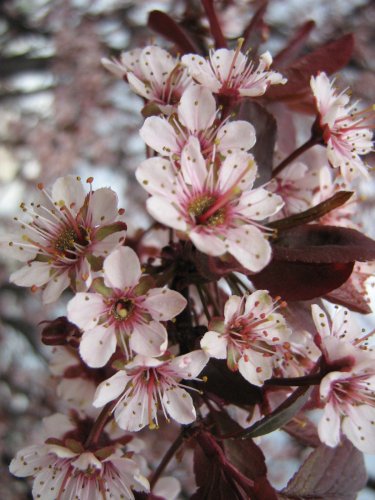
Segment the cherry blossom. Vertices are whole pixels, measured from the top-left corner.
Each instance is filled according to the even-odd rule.
[[[292,215],[306,210],[312,206],[313,192],[316,183],[314,177],[309,174],[309,167],[301,162],[294,162],[282,170],[273,180],[269,185],[269,189],[280,195],[284,202],[284,206],[272,219],[278,219]]]
[[[325,73],[321,72],[315,77],[311,77],[311,87],[318,113],[319,123],[323,133],[323,139],[327,147],[327,156],[330,163],[334,168],[339,168],[345,180],[349,182],[359,175],[368,176],[368,170],[360,156],[373,152],[372,132],[368,127],[368,120],[374,116],[373,108],[357,111],[357,102],[349,104],[350,99],[345,91],[338,93],[334,86],[334,80],[330,81]]]
[[[263,53],[259,58],[259,62],[257,67],[247,54],[243,54],[240,49],[244,40],[240,39],[236,50],[230,50],[223,48],[216,50],[210,50],[209,58],[207,59],[199,55],[193,54],[184,55],[181,60],[187,67],[191,76],[200,84],[208,88],[214,93],[236,97],[250,97],[261,96],[266,92],[270,85],[286,83],[286,79],[279,73],[274,71],[269,70],[272,63],[272,58],[269,52]]]
[[[225,159],[216,173],[214,165],[207,166],[200,150],[199,140],[191,136],[182,153],[180,170],[172,162],[162,158],[151,158],[143,162],[136,171],[137,180],[152,196],[147,201],[147,210],[159,222],[187,234],[197,248],[208,255],[221,256],[228,252],[235,257],[242,266],[255,272],[263,268],[270,261],[271,247],[266,238],[266,229],[257,222],[275,214],[282,206],[281,198],[263,188],[252,189],[256,174],[257,168],[252,155],[242,152],[231,153]]]
[[[191,136],[197,137],[200,143],[202,153],[205,157],[209,157],[216,152],[223,155],[236,151],[247,151],[255,145],[255,128],[249,123],[242,120],[229,122],[225,121],[219,125],[214,122],[217,115],[216,102],[212,94],[207,88],[199,86],[190,86],[183,94],[177,109],[177,120],[172,117],[168,119],[154,116],[146,119],[140,131],[140,135],[146,144],[163,156],[180,158],[183,148]]]
[[[160,359],[138,355],[121,370],[107,380],[101,383],[98,387],[93,405],[99,407],[119,397],[115,411],[115,418],[120,428],[130,431],[137,431],[148,425],[151,429],[159,427],[157,409],[161,409],[166,420],[169,421],[169,417],[182,424],[192,423],[197,418],[192,398],[185,389],[185,385],[179,382],[183,379],[188,380],[196,380],[198,376],[208,361],[206,354],[200,350],[196,350],[184,355],[169,359]]]
[[[323,378],[320,384],[319,392],[324,411],[318,426],[319,437],[327,446],[336,447],[340,441],[340,430],[361,451],[367,453],[375,453],[375,354],[372,348],[368,346],[369,335],[364,335],[352,314],[345,308],[337,308],[331,320],[319,306],[313,304],[312,309],[313,317],[317,331],[317,340],[324,355],[325,363],[330,371]]]
[[[110,254],[104,261],[103,267],[104,273],[104,280],[97,280],[93,283],[97,292],[78,293],[68,304],[68,319],[76,324],[84,331],[80,345],[80,353],[84,361],[91,367],[100,367],[105,365],[111,356],[115,352],[118,338],[121,346],[127,356],[131,356],[129,349],[148,356],[157,356],[164,353],[168,344],[167,331],[160,321],[167,321],[173,318],[185,308],[186,301],[182,295],[175,291],[164,288],[152,288],[152,280],[142,274],[140,263],[138,257],[130,247],[121,247]]]
[[[118,76],[126,78],[132,90],[137,94],[149,101],[155,102],[165,114],[169,114],[174,110],[175,106],[179,101],[184,90],[192,84],[192,80],[188,75],[186,68],[175,58],[165,50],[157,46],[148,46],[143,49],[136,49],[122,54],[120,61],[104,59],[101,60],[104,66]]]
[[[86,194],[80,178],[69,175],[55,180],[51,195],[39,184],[42,195],[41,203],[31,203],[29,209],[24,202],[21,206],[23,212],[28,216],[27,220],[15,218],[21,231],[2,241],[1,251],[28,263],[10,276],[10,281],[20,286],[30,287],[34,290],[43,287],[43,303],[50,303],[56,300],[69,285],[75,290],[87,290],[91,283],[93,274],[92,263],[96,260],[96,265],[100,264],[100,259],[108,255],[110,251],[123,244],[126,233],[126,225],[122,220],[122,211],[117,209],[117,196],[110,188],[101,188],[94,191],[91,187],[92,178],[89,179],[90,191]]]
[[[125,455],[121,450],[121,446],[113,444],[108,447],[92,447],[88,450],[77,440],[68,438],[64,440],[56,439],[56,433],[53,438],[48,438],[45,443],[29,446],[19,451],[10,464],[10,472],[19,477],[35,477],[32,491],[33,497],[48,500],[78,498],[82,500],[101,500],[110,492],[113,498],[135,499],[132,490],[149,492],[149,485],[147,479],[140,474],[139,468],[135,461]],[[59,428],[65,425],[66,416],[57,414],[49,418],[49,427],[55,427],[57,434]]]
[[[225,304],[224,319],[213,319],[209,325],[209,330],[203,337],[201,341],[201,348],[211,357],[222,359],[227,359],[227,365],[233,371],[239,370],[242,376],[252,384],[260,386],[272,376],[274,363],[278,355],[276,346],[283,345],[286,350],[290,350],[289,338],[291,333],[287,326],[282,314],[276,313],[277,305],[266,290],[259,290],[245,297],[231,296]]]

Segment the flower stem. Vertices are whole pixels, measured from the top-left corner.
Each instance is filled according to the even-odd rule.
[[[272,175],[273,178],[277,176],[284,168],[303,153],[313,146],[320,143],[321,138],[314,135],[310,137],[310,139],[303,144],[293,152],[286,158],[273,170]]]
[[[180,433],[175,440],[171,445],[165,454],[152,476],[150,480],[150,489],[152,489],[167,466],[170,461],[177,452],[183,443],[186,433],[186,429],[182,429]]]
[[[96,445],[105,426],[107,424],[113,409],[117,403],[117,399],[110,402],[105,405],[102,410],[92,427],[88,437],[84,445],[85,449]]]

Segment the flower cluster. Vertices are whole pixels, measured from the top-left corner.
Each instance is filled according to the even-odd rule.
[[[0,250],[26,263],[9,278],[17,285],[43,290],[43,302],[54,303],[67,288],[67,314],[45,324],[41,340],[53,348],[51,367],[67,416],[56,415],[46,420],[46,439],[19,452],[9,466],[14,476],[34,476],[33,497],[67,499],[135,498],[137,493],[174,500],[182,489],[203,498],[214,498],[221,487],[228,498],[255,498],[263,488],[268,499],[278,495],[266,476],[263,454],[251,439],[273,431],[277,425],[303,441],[303,430],[290,428],[311,409],[322,409],[321,421],[309,435],[334,448],[347,439],[361,452],[375,453],[375,355],[370,344],[371,333],[364,335],[350,311],[370,312],[365,290],[374,270],[375,242],[361,233],[357,217],[360,196],[353,196],[351,182],[359,173],[368,174],[361,157],[373,149],[366,111],[357,112],[346,92],[337,93],[325,72],[311,74],[311,88],[306,84],[297,95],[289,94],[287,79],[275,69],[269,51],[257,56],[241,50],[247,40],[241,38],[233,49],[228,47],[207,2],[203,1],[217,48],[207,50],[208,56],[186,51],[180,58],[153,44],[121,54],[120,60],[103,60],[104,66],[128,83],[133,91],[144,99],[144,122],[139,132],[148,155],[138,166],[134,176],[147,193],[146,210],[155,221],[148,230],[139,229],[125,240],[127,227],[115,193],[109,188],[93,189],[90,177],[88,193],[79,178],[68,175],[57,180],[49,193],[40,183],[40,201],[20,205],[25,217],[16,220],[19,231],[1,240]],[[275,145],[278,106],[266,106],[279,99],[284,105],[308,93],[313,136],[276,165],[272,153],[284,150],[283,129]],[[322,309],[322,298],[340,304],[332,318]],[[178,37],[184,48],[195,45],[179,28]],[[153,463],[150,458],[159,446],[163,453]],[[183,462],[191,473],[181,475]],[[313,300],[311,314],[304,301]],[[156,448],[153,435],[162,436]],[[296,88],[292,70],[290,88]],[[167,466],[174,477],[165,476]],[[249,469],[242,464],[252,461]]]

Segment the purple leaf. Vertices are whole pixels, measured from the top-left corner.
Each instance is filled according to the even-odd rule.
[[[358,231],[348,228],[313,224],[311,225],[305,225],[294,228],[280,234],[273,246],[273,253],[274,259],[293,262],[318,263],[347,263],[357,261],[361,262],[375,260],[375,241],[369,238]]]
[[[258,47],[259,43],[264,41],[264,33],[265,29],[268,29],[266,24],[264,18],[268,5],[268,0],[265,0],[254,14],[250,22],[243,32],[242,37],[244,40],[243,46],[243,50],[250,48]]]
[[[149,12],[148,23],[148,27],[176,45],[183,54],[190,53],[199,53],[199,50],[193,41],[181,26],[178,25],[176,21],[167,14],[161,11],[156,10]]]
[[[357,493],[366,485],[367,478],[364,464],[363,455],[345,438],[339,446],[335,448],[330,448],[322,444],[312,452],[299,470],[289,482],[287,486],[281,493],[281,498],[288,498],[292,499],[301,498],[309,498],[329,500],[353,500],[357,497]]]
[[[350,276],[354,266],[354,262],[329,264],[321,263],[290,262],[278,260],[274,260],[260,272],[254,275],[248,277],[258,289],[267,289],[274,296],[279,296],[288,301],[310,300],[324,295],[336,289],[346,282]]]
[[[307,91],[310,92],[310,77],[317,74],[319,71],[323,71],[330,75],[336,72],[345,66],[351,58],[354,46],[354,38],[352,34],[347,34],[340,38],[331,42],[324,44],[308,54],[299,58],[282,73],[287,77],[288,81],[284,86],[274,86],[267,91],[265,98],[270,101],[278,100],[294,101],[298,101]]]
[[[279,52],[273,59],[273,67],[277,69],[285,67],[298,53],[308,37],[315,26],[315,22],[311,20],[306,22],[301,26],[297,30],[293,36],[289,41],[286,47]]]
[[[316,448],[321,444],[318,435],[316,426],[302,413],[296,415],[292,420],[282,427],[282,430],[286,432],[297,440],[301,444],[304,446]]]
[[[256,133],[256,143],[250,152],[253,154],[258,165],[258,173],[259,177],[256,181],[256,185],[261,185],[269,181],[272,175],[273,161],[273,154],[275,145],[277,129],[276,121],[272,114],[267,111],[263,106],[256,102],[245,100],[242,104],[237,119],[249,121],[255,127]]]
[[[231,372],[228,368],[225,360],[210,359],[210,360],[202,374],[207,377],[207,381],[204,385],[204,391],[210,393],[214,394],[227,403],[231,403],[241,405],[249,405],[258,403],[262,401],[262,394],[260,389],[246,381],[238,372]]]
[[[227,48],[227,42],[222,32],[219,21],[217,17],[215,9],[213,0],[202,0],[202,4],[205,10],[209,23],[210,27],[210,31],[215,42],[215,49],[223,48]]]
[[[324,298],[329,301],[343,306],[353,311],[358,312],[364,314],[368,314],[372,312],[368,302],[369,299],[357,290],[349,279],[348,281],[338,288],[332,291],[327,295]]]

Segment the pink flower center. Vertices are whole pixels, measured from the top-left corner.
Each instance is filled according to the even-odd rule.
[[[216,226],[220,225],[224,223],[226,218],[226,211],[224,207],[221,207],[216,210],[214,209],[217,205],[218,198],[210,194],[205,194],[197,197],[190,202],[188,206],[188,210],[189,214],[195,217],[198,223],[211,226]]]

